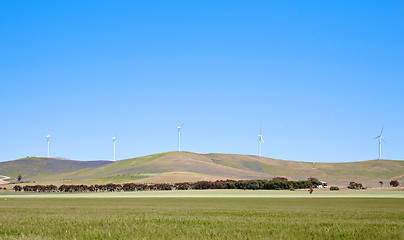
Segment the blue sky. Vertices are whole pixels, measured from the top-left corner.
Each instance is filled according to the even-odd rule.
[[[383,146],[383,159],[404,159],[404,9],[402,1],[124,1],[1,1],[0,6],[0,124],[2,135],[0,142],[0,161],[46,155],[46,137],[49,128],[51,135],[51,156],[82,160],[112,159],[112,136],[118,131],[117,158],[122,159],[175,150],[177,142],[177,121],[184,122],[182,137],[182,149],[186,151],[249,154],[257,154],[259,129],[261,124],[265,143],[262,150],[263,156],[300,161],[338,162],[374,159],[378,157],[378,146],[375,138],[384,124],[384,136],[388,144]]]

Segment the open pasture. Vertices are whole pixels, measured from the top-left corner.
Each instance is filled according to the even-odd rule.
[[[310,195],[306,189],[293,191],[285,190],[241,190],[237,189],[207,190],[183,190],[161,191],[147,191],[125,192],[108,192],[64,193],[60,192],[50,193],[19,192],[7,191],[0,191],[0,200],[3,198],[81,198],[307,198],[311,199],[316,198],[400,198],[404,199],[404,191],[400,189],[401,190],[349,190],[337,191],[321,190],[315,189],[314,193]]]
[[[135,197],[135,194],[117,193],[86,194],[85,198],[79,194],[0,194],[0,239],[7,239],[179,239],[346,239],[401,239],[404,235],[404,197],[393,198],[349,197],[350,192],[339,194],[346,197],[335,198],[314,196],[323,194],[317,191],[310,197],[286,197],[293,193],[278,190],[277,197],[258,197],[250,194],[259,194],[258,191],[239,191],[248,193],[241,197],[219,197],[215,191],[206,191],[205,198],[193,197],[194,191],[180,197],[171,197],[162,193],[153,196],[145,194],[141,197]]]

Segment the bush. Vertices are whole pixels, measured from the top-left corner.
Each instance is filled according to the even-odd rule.
[[[390,182],[390,186],[394,187],[398,187],[399,185],[399,184],[398,180],[393,180]]]
[[[246,182],[245,187],[246,189],[250,189],[255,190],[259,188],[259,185],[257,181],[255,180],[250,180]]]
[[[366,189],[361,183],[357,183],[353,181],[351,181],[347,187],[347,188],[352,189],[360,189],[358,190],[362,189]]]
[[[236,187],[234,182],[227,182],[226,184],[226,188],[229,189],[235,189]]]
[[[271,180],[276,181],[287,181],[289,180],[285,177],[275,177]]]
[[[331,186],[330,189],[330,191],[335,191],[339,190],[339,187],[335,186]]]

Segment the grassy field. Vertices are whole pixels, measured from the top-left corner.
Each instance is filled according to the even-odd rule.
[[[0,191],[0,200],[3,198],[80,198],[311,198],[309,199],[318,198],[400,198],[404,199],[404,191],[382,191],[360,190],[330,191],[329,190],[319,191],[315,190],[313,194],[310,195],[307,190],[298,190],[294,191],[282,190],[233,190],[203,190],[153,191],[123,192],[108,192],[86,193],[44,193],[22,192]]]
[[[0,239],[404,239],[404,200],[402,191],[392,191],[386,192],[368,191],[366,196],[363,191],[346,191],[337,193],[330,197],[328,192],[316,192],[310,195],[306,192],[273,191],[187,191],[177,192],[102,193],[84,194],[33,194],[2,192],[0,196]],[[388,198],[374,198],[379,196]]]

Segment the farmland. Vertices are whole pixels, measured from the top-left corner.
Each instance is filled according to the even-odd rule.
[[[14,192],[11,184],[5,185],[8,190],[0,190],[0,239],[202,239],[402,239],[404,226],[404,188],[387,186],[390,179],[402,179],[403,161],[382,160],[347,163],[318,163],[315,172],[312,163],[297,162],[240,155],[220,154],[199,154],[184,152],[159,154],[113,162],[102,161],[86,162],[41,158],[33,158],[11,161],[0,164],[1,173],[7,176],[15,176],[20,173],[33,184],[56,184],[60,188],[70,184],[91,184],[122,183],[122,189],[118,187],[111,192],[105,189],[97,191],[34,191]],[[223,188],[228,184],[221,184],[220,189],[202,190],[198,190],[198,180],[212,181],[229,178],[244,179],[271,178],[275,176],[286,176],[293,180],[305,180],[314,174],[324,180],[344,186],[351,180],[360,181],[373,187],[363,190],[331,191],[327,189],[315,189],[314,194],[309,194],[305,186],[295,185],[292,190],[275,190],[271,187],[252,190],[248,187]],[[187,181],[194,182],[186,190],[179,190],[178,184]],[[175,187],[163,188],[153,189],[158,186],[169,185],[176,182]],[[127,192],[125,186],[138,186]],[[379,180],[385,181],[385,185],[380,187]],[[148,186],[140,191],[139,186]],[[266,182],[250,180],[246,182]]]
[[[24,193],[0,192],[0,235],[2,239],[107,239],[132,239],[136,238],[155,239],[198,239],[202,238],[215,239],[346,239],[401,239],[404,233],[404,191],[349,191],[333,192],[317,191],[310,195],[305,191],[268,191],[218,190],[198,191],[183,191],[120,193],[42,193]]]

